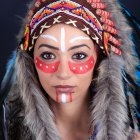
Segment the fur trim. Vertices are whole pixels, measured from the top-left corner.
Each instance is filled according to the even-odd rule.
[[[106,60],[103,60],[99,68],[99,77],[98,75],[96,90],[97,90],[96,94],[93,99],[92,106],[92,112],[91,116],[92,126],[94,129],[96,125],[97,126],[99,127],[97,135],[96,140],[128,140],[128,134],[129,124],[128,111],[126,101],[126,99],[123,86],[123,77],[122,73],[123,69],[123,60],[119,57],[112,55],[113,56],[109,56]]]
[[[130,91],[128,94],[129,106],[131,114],[134,127],[135,130],[138,131],[139,131],[138,128],[138,120],[136,118],[136,102],[134,97],[132,93]]]
[[[18,52],[17,57],[16,65],[17,75],[17,79],[20,90],[20,95],[22,99],[25,106],[25,118],[26,124],[30,129],[34,136],[35,136],[36,140],[60,140],[59,136],[58,131],[56,128],[54,120],[54,116],[50,108],[46,99],[43,95],[38,85],[39,85],[34,77],[34,66],[33,59],[25,52]]]
[[[15,83],[11,88],[10,93],[9,92],[8,96],[5,101],[6,105],[6,113],[8,134],[8,140],[17,140],[15,139],[22,140],[34,140],[33,136],[30,131],[27,125],[26,127],[23,122],[24,122],[24,117],[25,115],[24,110],[24,106],[22,101],[19,95],[20,88],[19,90],[18,84]]]

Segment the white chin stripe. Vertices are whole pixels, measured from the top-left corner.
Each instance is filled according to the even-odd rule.
[[[60,99],[62,103],[66,103],[67,102],[67,98],[66,94],[62,94]]]

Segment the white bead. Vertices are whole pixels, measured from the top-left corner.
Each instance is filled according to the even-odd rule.
[[[88,68],[88,65],[86,65],[86,68]]]

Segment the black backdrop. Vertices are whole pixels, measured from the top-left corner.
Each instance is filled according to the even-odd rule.
[[[27,9],[26,4],[31,0],[5,0],[0,3],[0,40],[0,84],[6,69],[6,63],[8,59],[9,59],[12,52],[16,47],[17,45],[16,39],[16,35],[18,34],[19,29],[21,25],[21,19],[18,17],[24,17]],[[134,16],[136,16],[140,21],[140,10],[139,8],[140,4],[140,0],[120,0],[131,12]]]

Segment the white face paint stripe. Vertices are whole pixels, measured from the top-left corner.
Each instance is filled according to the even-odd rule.
[[[61,97],[61,101],[62,103],[66,103],[67,101],[67,96],[64,94],[62,94]]]
[[[63,28],[61,28],[61,51],[64,53],[66,51],[65,44],[65,29]]]
[[[58,40],[54,37],[50,35],[41,35],[42,38],[50,39],[56,42],[58,42]]]
[[[90,40],[90,38],[89,37],[79,36],[77,37],[76,37],[70,40],[70,43],[72,43],[78,40]]]

